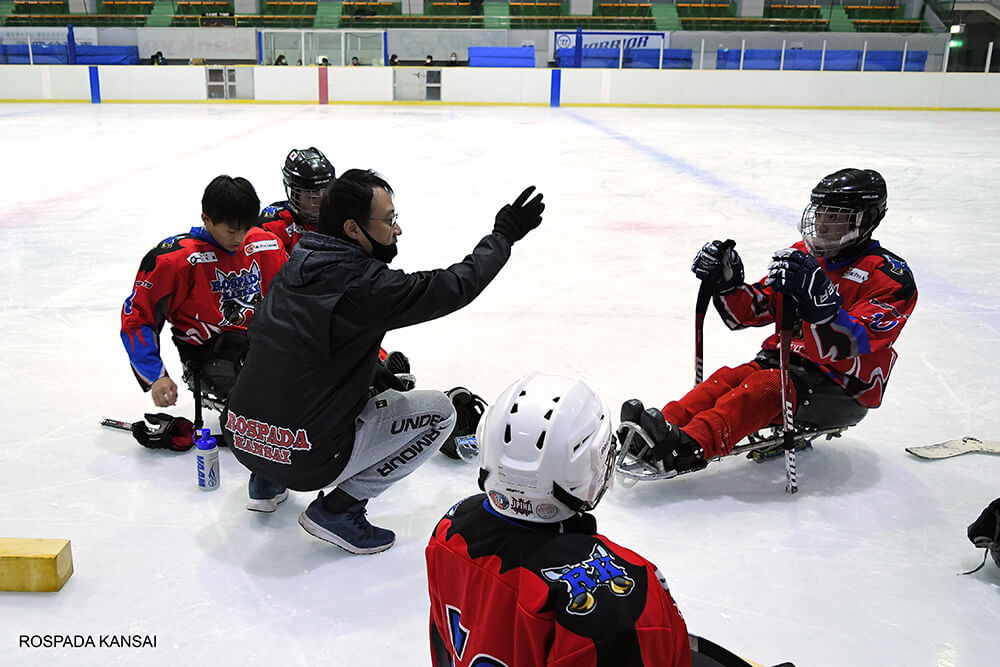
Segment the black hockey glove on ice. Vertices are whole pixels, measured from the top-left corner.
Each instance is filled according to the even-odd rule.
[[[723,295],[733,291],[744,283],[744,270],[742,260],[734,248],[735,242],[731,240],[723,241],[715,240],[704,245],[694,259],[691,270],[702,281],[714,284],[713,294],[718,295]]]
[[[535,186],[530,186],[524,190],[512,204],[505,205],[497,214],[493,231],[507,238],[512,244],[520,240],[530,231],[540,224],[545,206],[542,201],[543,195],[539,192],[531,201],[527,200],[535,190]]]
[[[830,322],[838,315],[841,304],[841,297],[837,288],[829,279],[816,259],[811,255],[796,249],[784,249],[775,253],[769,267],[765,284],[772,286],[777,292],[791,296],[796,302],[799,313],[803,320],[817,324],[824,324]]]
[[[146,421],[153,425],[155,429],[150,429],[143,420],[135,422],[131,425],[131,431],[134,437],[142,446],[153,449],[170,449],[176,451],[186,451],[194,445],[193,439],[194,427],[192,422],[182,417],[174,417],[166,413],[146,413],[144,416]]]

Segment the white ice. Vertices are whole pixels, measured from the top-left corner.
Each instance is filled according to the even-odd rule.
[[[289,148],[316,145],[341,169],[370,166],[384,174],[396,190],[402,228],[400,268],[434,268],[460,260],[491,227],[496,210],[532,183],[545,193],[543,226],[519,243],[498,279],[469,308],[434,322],[388,333],[386,347],[407,352],[421,387],[467,386],[491,400],[519,375],[533,369],[582,377],[602,395],[615,415],[622,400],[637,396],[656,406],[687,391],[693,379],[693,255],[704,240],[732,237],[754,279],[763,274],[771,252],[795,240],[797,219],[819,177],[845,166],[877,168],[889,182],[889,213],[876,236],[912,264],[921,300],[898,343],[899,358],[883,406],[842,437],[799,457],[800,493],[785,495],[781,461],[760,465],[733,458],[677,480],[615,489],[596,511],[602,532],[654,560],[665,575],[691,630],[763,664],[791,660],[801,667],[864,665],[967,667],[995,665],[1000,654],[1000,570],[990,561],[977,575],[961,576],[983,556],[966,538],[965,529],[1000,492],[1000,459],[977,453],[930,463],[910,457],[903,448],[968,435],[1000,440],[1000,302],[996,294],[1000,231],[996,220],[1000,146],[1000,116],[984,113],[506,107],[8,104],[1,106],[0,217],[0,536],[70,538],[76,571],[60,593],[0,593],[0,665],[427,665],[427,602],[423,548],[436,521],[453,502],[476,491],[477,468],[437,457],[370,505],[370,518],[399,535],[394,549],[376,556],[354,557],[303,532],[295,519],[314,494],[294,493],[272,516],[246,512],[246,471],[223,450],[221,489],[204,494],[195,485],[194,454],[144,450],[126,433],[98,426],[101,417],[135,420],[154,406],[134,381],[119,336],[120,310],[143,254],[159,240],[198,224],[203,187],[220,172],[249,177],[264,203],[284,198],[279,168]],[[728,332],[711,312],[706,327],[706,368],[750,359],[765,331]],[[157,648],[24,648],[21,635],[155,635]],[[178,378],[179,363],[165,336],[167,369]],[[171,413],[193,415],[187,392]]]

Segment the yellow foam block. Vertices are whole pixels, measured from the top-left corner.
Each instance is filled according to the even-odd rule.
[[[73,573],[72,555],[69,540],[62,539],[14,538],[0,538],[0,590],[12,591],[47,592],[60,590]]]

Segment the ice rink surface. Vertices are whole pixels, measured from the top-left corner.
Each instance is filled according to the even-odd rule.
[[[160,240],[199,223],[202,189],[220,172],[248,177],[265,204],[284,198],[280,168],[288,149],[316,145],[338,168],[374,167],[394,186],[401,228],[399,268],[427,270],[459,261],[492,226],[496,210],[532,183],[545,193],[543,226],[515,246],[508,266],[474,304],[441,320],[389,333],[384,347],[405,351],[423,388],[466,386],[491,401],[515,378],[532,369],[582,377],[604,397],[616,418],[621,401],[635,396],[658,406],[692,385],[695,280],[688,266],[705,240],[734,238],[751,281],[763,275],[771,253],[797,240],[796,224],[811,188],[824,175],[846,166],[879,169],[889,185],[889,213],[875,236],[910,263],[920,291],[918,306],[898,343],[899,358],[883,406],[845,436],[799,456],[799,494],[785,495],[781,460],[759,466],[734,457],[677,480],[614,489],[596,510],[600,531],[655,561],[665,575],[691,631],[765,664],[791,660],[799,666],[986,667],[1000,656],[1000,570],[991,561],[977,574],[956,577],[983,557],[966,538],[965,529],[1000,492],[1000,458],[977,453],[929,463],[909,456],[903,448],[968,435],[1000,440],[1000,302],[998,298],[1000,115],[985,113],[583,108],[7,104],[1,106],[0,305],[0,536],[69,538],[76,572],[60,593],[0,593],[0,665],[427,665],[427,602],[423,548],[436,521],[453,502],[476,491],[477,467],[438,457],[370,504],[370,519],[397,532],[396,547],[378,556],[355,557],[304,533],[295,519],[314,494],[295,493],[271,516],[245,511],[247,472],[223,449],[220,490],[207,494],[196,489],[194,454],[144,450],[128,434],[98,426],[103,416],[134,421],[154,408],[133,377],[119,337],[120,310],[143,254]],[[751,359],[767,331],[728,332],[712,312],[706,324],[706,370]],[[21,635],[155,635],[156,648],[24,648]],[[179,378],[177,355],[164,335],[168,371]],[[186,393],[172,414],[193,414],[193,400]]]

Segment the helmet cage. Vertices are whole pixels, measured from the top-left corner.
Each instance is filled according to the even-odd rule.
[[[314,225],[318,223],[319,217],[320,205],[324,192],[324,188],[315,189],[303,188],[287,183],[285,188],[290,208],[294,214],[297,221],[305,224]]]
[[[832,257],[853,244],[860,238],[864,215],[864,211],[851,208],[814,203],[810,203],[805,209],[800,220],[799,230],[808,249],[815,257]]]

